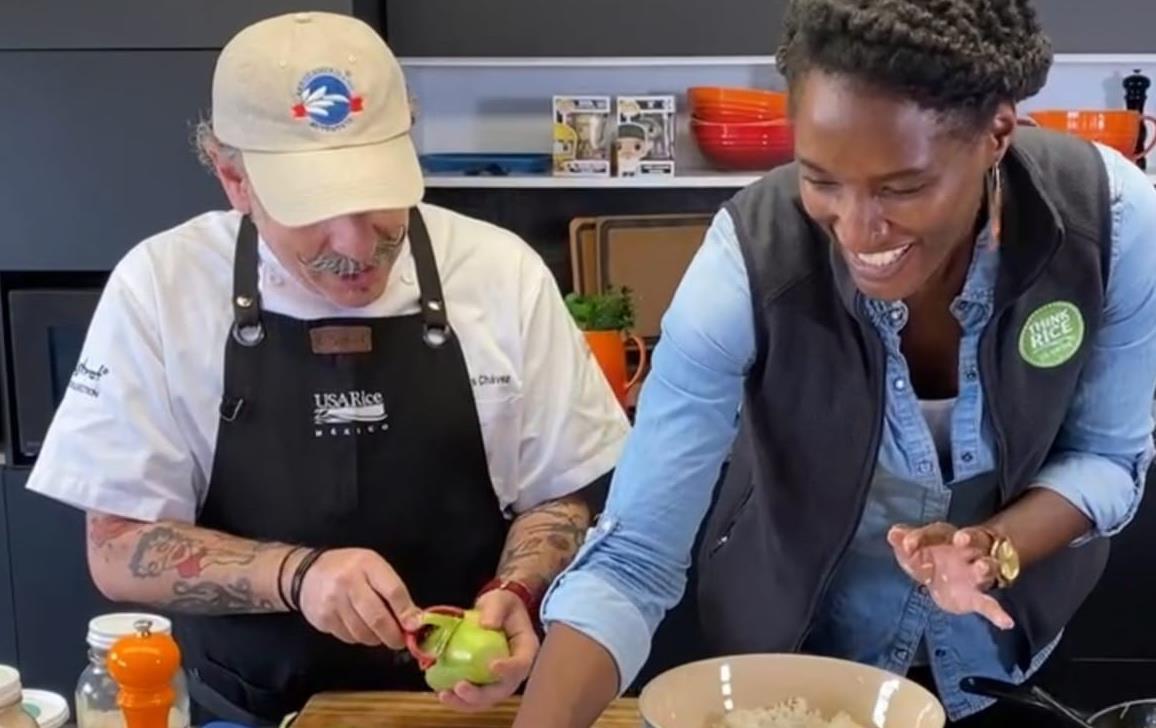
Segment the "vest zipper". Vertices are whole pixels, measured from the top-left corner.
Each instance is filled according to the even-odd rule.
[[[1009,500],[1010,483],[1007,459],[1005,455],[1007,449],[1006,438],[1000,417],[994,416],[999,400],[995,397],[990,378],[982,375],[984,371],[991,371],[999,367],[994,355],[992,338],[998,335],[999,322],[1016,301],[1016,297],[1009,295],[997,309],[993,302],[993,311],[980,337],[978,366],[985,403],[991,411],[991,421],[996,441],[995,456],[998,460],[999,484],[1001,506]],[[1045,272],[1058,251],[1059,242],[1048,254],[1044,262],[1029,277],[1019,291],[1019,296],[1029,290]]]
[[[752,497],[755,488],[752,482],[737,506],[731,513],[725,527],[720,535],[716,537],[708,552],[708,557],[712,557],[724,546],[729,542],[729,539],[738,521],[746,507]]]
[[[980,338],[978,368],[986,404],[990,411],[990,419],[995,436],[995,454],[998,464],[999,477],[1000,507],[1007,502],[1009,486],[1007,464],[1005,435],[1000,416],[996,416],[997,400],[993,395],[991,377],[982,375],[985,368],[990,372],[994,367],[989,354],[992,348],[990,344],[993,330],[998,330],[998,322],[1010,307],[1008,302],[998,310],[993,312]]]
[[[994,395],[990,378],[982,375],[985,370],[992,371],[999,366],[993,354],[992,337],[998,336],[999,322],[1016,301],[1018,296],[1029,290],[1044,274],[1057,254],[1064,240],[1064,236],[1061,232],[1058,239],[1047,253],[1043,262],[1034,269],[1015,295],[1006,295],[1000,306],[996,308],[994,300],[992,313],[980,337],[978,365],[985,402],[991,411],[991,421],[996,441],[995,456],[998,460],[999,486],[1002,507],[1009,497],[1010,485],[1007,459],[1005,455],[1007,450],[1006,437],[1000,418],[995,415],[998,400]],[[995,286],[998,293],[1003,271],[1002,265]],[[1111,218],[1110,210],[1106,215]],[[1106,297],[1106,282],[1104,292]]]
[[[856,515],[844,538],[838,554],[825,571],[820,582],[820,587],[816,590],[808,607],[803,630],[795,642],[793,651],[799,651],[813,630],[814,616],[820,602],[827,591],[840,563],[848,550],[861,521],[870,489],[870,479],[877,463],[883,423],[885,417],[886,387],[887,381],[885,352],[881,355],[883,345],[878,333],[869,322],[866,327],[871,333],[869,340],[874,346],[876,360],[883,359],[878,391],[879,401],[878,415],[872,431],[870,444],[860,480],[861,484],[856,504]]]

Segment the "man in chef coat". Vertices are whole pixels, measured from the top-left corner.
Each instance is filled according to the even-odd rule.
[[[411,119],[401,67],[375,31],[355,19],[320,12],[271,18],[242,30],[221,53],[213,80],[212,119],[199,140],[234,209],[203,214],[137,244],[116,266],[91,323],[78,373],[54,420],[28,487],[88,512],[88,560],[96,585],[113,600],[145,604],[173,615],[194,700],[206,716],[257,724],[275,722],[321,690],[422,688],[420,672],[403,646],[425,608],[442,604],[481,609],[485,623],[509,634],[512,656],[491,666],[500,682],[483,687],[461,682],[440,697],[460,710],[485,706],[516,691],[536,654],[535,604],[555,574],[572,558],[590,522],[583,489],[608,475],[620,452],[629,424],[576,329],[542,260],[518,237],[497,227],[421,202],[424,182],[409,134]]]

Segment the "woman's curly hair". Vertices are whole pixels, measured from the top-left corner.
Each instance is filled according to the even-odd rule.
[[[1052,47],[1039,22],[1031,0],[792,0],[786,12],[784,38],[777,54],[778,67],[792,86],[809,70],[815,69],[856,79],[879,89],[909,98],[923,107],[959,117],[964,123],[979,125],[989,118],[1000,102],[1018,102],[1037,93],[1044,86],[1052,61]]]

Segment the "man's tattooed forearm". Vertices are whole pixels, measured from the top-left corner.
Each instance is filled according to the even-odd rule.
[[[255,598],[250,580],[242,578],[231,584],[222,584],[206,581],[197,582],[177,581],[172,588],[174,596],[166,606],[175,611],[188,614],[220,616],[218,615],[241,614],[272,611],[276,608],[271,601]]]
[[[526,522],[514,524],[499,564],[498,576],[502,578],[518,577],[548,583],[574,556],[583,542],[589,519],[587,508],[566,501],[551,504],[522,515]]]
[[[191,536],[178,529],[167,526],[157,526],[143,533],[129,562],[130,571],[134,576],[142,578],[156,577],[171,569],[181,578],[193,578],[201,576],[207,567],[232,565],[241,566],[252,564],[264,545],[244,545],[240,547],[208,543],[200,538]]]
[[[88,527],[88,536],[91,544],[97,547],[102,547],[123,535],[141,526],[140,522],[113,516],[90,514],[87,519]]]

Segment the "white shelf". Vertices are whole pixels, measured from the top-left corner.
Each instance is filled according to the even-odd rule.
[[[1156,63],[1156,53],[1138,53],[1109,54],[1105,53],[1057,53],[1054,57],[1055,64],[1107,64],[1114,65],[1147,64]]]
[[[425,184],[429,188],[494,189],[594,189],[617,188],[635,189],[658,188],[742,188],[758,180],[762,175],[755,173],[717,172],[702,172],[676,176],[672,178],[558,177],[547,175],[475,176],[429,175],[425,177]],[[1156,186],[1156,172],[1147,172],[1148,179]]]
[[[575,189],[632,188],[643,189],[666,188],[741,188],[759,179],[761,175],[753,173],[704,172],[666,177],[645,178],[595,177],[558,177],[547,175],[473,176],[427,175],[425,181],[427,188],[508,189]]]
[[[414,68],[536,68],[568,67],[573,68],[640,67],[673,67],[748,66],[775,66],[774,56],[650,56],[628,57],[560,57],[402,57],[398,59],[403,67]]]

